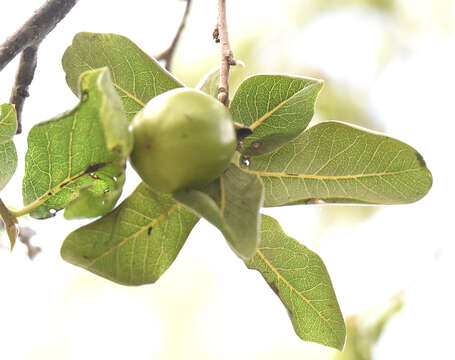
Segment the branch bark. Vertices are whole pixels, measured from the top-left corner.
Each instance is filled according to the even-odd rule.
[[[28,89],[33,79],[37,63],[37,57],[38,45],[31,45],[22,52],[18,69],[16,76],[15,83],[13,87],[10,99],[10,103],[15,105],[18,125],[16,134],[20,134],[22,131],[22,111],[25,100],[29,95]]]
[[[226,10],[226,0],[218,0],[218,20],[217,27],[214,33],[214,35],[216,31],[217,38],[221,44],[221,57],[220,80],[220,85],[218,93],[218,100],[228,107],[229,105],[229,82],[230,66],[236,65],[236,61],[234,59],[233,53],[230,46],[228,35],[227,21]]]
[[[180,24],[175,36],[172,41],[170,46],[166,50],[159,54],[155,56],[156,59],[165,62],[165,67],[168,72],[171,68],[173,56],[178,42],[186,24],[186,21],[189,14],[190,9],[192,0],[186,0],[187,4]]]
[[[40,43],[50,31],[52,31],[55,27],[69,12],[78,1],[79,0],[47,0],[45,4],[40,8],[23,24],[21,28],[8,38],[0,47],[0,71],[14,58],[21,52],[28,47],[32,45],[36,45]]]

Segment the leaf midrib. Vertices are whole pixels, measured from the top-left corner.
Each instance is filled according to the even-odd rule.
[[[265,263],[271,270],[279,280],[283,282],[286,286],[306,303],[307,303],[314,312],[325,322],[332,332],[337,340],[338,340],[339,344],[342,344],[335,330],[331,325],[328,319],[325,318],[316,307],[293,286],[282,276],[278,270],[266,257],[258,247],[257,253]]]
[[[318,84],[311,84],[309,85],[304,87],[295,93],[291,96],[287,98],[274,107],[273,109],[267,112],[252,124],[248,127],[253,131],[283,106],[297,96],[303,92],[316,86]]]
[[[129,241],[135,238],[145,231],[148,231],[149,228],[154,226],[160,222],[168,218],[172,213],[180,208],[180,204],[176,203],[164,214],[162,214],[156,218],[153,219],[148,223],[140,228],[139,230],[125,238],[114,246],[109,249],[100,255],[94,258],[90,263],[85,266],[89,269],[99,260],[108,255],[115,250],[121,247]],[[110,236],[111,241],[115,232],[115,224]]]
[[[265,177],[291,178],[301,179],[324,180],[347,180],[363,178],[375,177],[392,176],[414,172],[421,171],[425,169],[419,168],[409,169],[396,171],[376,173],[370,173],[351,175],[326,175],[304,174],[295,174],[279,172],[272,172],[244,169],[243,170],[249,173],[256,174]]]
[[[120,86],[112,79],[112,83],[117,89],[121,91],[127,96],[136,102],[141,106],[144,107],[145,105],[145,103],[143,102],[138,98],[134,95],[129,92]],[[75,52],[77,57],[79,57],[79,60],[89,68],[89,70],[95,70],[95,68],[94,68],[88,63],[76,52]]]

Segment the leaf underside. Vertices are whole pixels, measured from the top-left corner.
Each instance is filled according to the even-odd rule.
[[[45,218],[55,215],[56,211],[66,208],[65,216],[69,218],[99,216],[111,210],[121,193],[124,177],[124,168],[126,159],[132,147],[132,138],[128,128],[128,122],[123,112],[120,99],[113,89],[108,70],[104,68],[84,73],[81,77],[81,102],[75,109],[56,118],[34,126],[28,135],[28,147],[23,185],[24,205],[37,204],[31,214],[35,218]]]
[[[263,187],[259,176],[246,173],[232,163],[219,178],[207,186],[201,189],[182,190],[173,194],[174,198],[198,216],[203,217],[215,226],[222,232],[228,243],[237,255],[246,260],[253,256],[259,242],[260,216],[259,212],[263,199]]]
[[[78,78],[83,72],[103,67],[109,67],[113,84],[123,102],[124,108],[128,119],[131,120],[138,111],[152,98],[171,89],[184,86],[183,84],[166,71],[157,61],[145,53],[129,39],[121,35],[81,32],[74,37],[72,45],[65,51],[62,61],[68,85],[74,93],[78,96]]]
[[[138,285],[152,283],[156,281],[174,261],[191,230],[199,219],[173,200],[170,195],[153,193],[143,182],[131,195],[114,210],[100,219],[73,232],[65,239],[61,251],[62,258],[69,262],[115,282],[126,285]]]
[[[379,204],[401,204],[417,201],[428,192],[432,184],[432,177],[421,155],[413,148],[397,140],[342,123],[332,121],[319,124],[307,130],[298,137],[271,154],[251,158],[245,171],[261,176],[265,186],[265,206],[276,206],[305,203],[313,199],[319,199],[329,202],[341,202]]]
[[[276,220],[268,216],[262,215],[261,243],[254,257],[246,263],[248,268],[258,270],[282,302],[289,312],[293,326],[297,335],[305,341],[311,341],[342,350],[346,336],[346,328],[327,269],[319,256],[292,238],[286,235]]]

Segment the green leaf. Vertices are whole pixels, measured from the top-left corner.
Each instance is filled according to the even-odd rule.
[[[314,79],[295,76],[281,75],[255,75],[242,82],[234,96],[230,108],[235,122],[244,124],[254,131],[244,142],[244,154],[249,157],[270,153],[297,136],[307,127],[314,114],[314,105],[317,97],[322,87],[322,81]]]
[[[110,166],[103,169],[103,171],[98,171],[96,177],[97,177],[96,181],[87,186],[80,186],[79,193],[79,194],[76,198],[66,205],[64,213],[64,217],[67,219],[90,218],[101,216],[107,213],[114,207],[122,192],[125,179],[125,175],[123,172],[120,176],[116,175],[122,170],[118,169],[114,166]]]
[[[155,282],[167,269],[175,259],[190,232],[199,219],[174,201],[170,195],[153,193],[143,182],[126,200],[110,213],[95,222],[80,228],[68,235],[63,244],[61,254],[64,260],[118,283],[128,285],[137,285]]]
[[[80,81],[81,102],[75,109],[56,118],[33,127],[28,136],[28,150],[26,155],[25,176],[23,182],[23,192],[24,202],[33,217],[42,218],[53,216],[56,211],[67,207],[67,218],[101,216],[111,209],[120,195],[122,187],[125,162],[132,148],[132,136],[128,129],[129,124],[123,111],[121,100],[113,88],[108,70],[103,68],[82,74]],[[90,199],[82,200],[87,195]],[[80,204],[87,203],[86,207]]]
[[[329,275],[324,264],[319,256],[292,238],[286,235],[276,220],[263,214],[262,219],[261,244],[254,257],[246,263],[248,268],[258,270],[283,303],[289,312],[296,334],[305,341],[311,341],[342,350],[346,336],[346,328]]]
[[[391,298],[387,301],[374,307],[360,314],[352,315],[346,318],[347,332],[347,341],[344,349],[342,353],[337,353],[333,360],[351,360],[356,359],[365,360],[369,360],[373,359],[374,350],[383,333],[386,326],[403,308],[405,301],[405,291],[402,291]]]
[[[139,47],[126,37],[114,34],[103,34],[83,32],[77,34],[74,38],[71,46],[65,51],[62,62],[68,85],[74,93],[78,95],[78,80],[81,73],[106,66],[110,69],[113,85],[122,99],[127,116],[129,120],[152,98],[171,89],[184,86],[176,79],[155,60],[142,51]]]
[[[5,228],[8,237],[10,241],[10,247],[12,252],[14,247],[18,233],[17,223],[17,219],[11,212],[4,204],[0,198],[0,231]]]
[[[246,260],[253,256],[260,240],[259,236],[260,220],[259,210],[262,205],[263,197],[263,186],[260,177],[246,173],[231,163],[227,170],[216,180],[203,189],[194,189],[184,190],[174,193],[174,198],[198,216],[203,217],[219,229],[222,233],[231,247],[238,256]]]
[[[218,98],[219,85],[220,79],[220,66],[218,65],[211,70],[206,74],[204,76],[200,81],[196,87],[198,89],[202,91],[215,98]],[[245,65],[241,60],[236,59],[236,66],[230,68],[231,74],[235,72],[238,67],[245,67]]]
[[[0,177],[0,191],[4,188],[14,174],[17,167],[17,155],[16,148],[12,140],[13,136],[16,134],[17,126],[16,112],[14,106],[10,104],[0,105],[0,170],[1,168]]]
[[[295,139],[272,154],[245,160],[249,165],[246,171],[261,176],[265,186],[265,206],[276,206],[305,203],[315,198],[329,202],[341,202],[383,204],[399,204],[417,201],[428,192],[432,184],[432,177],[421,155],[412,147],[392,138],[338,122],[323,122],[309,129]]]
[[[2,104],[0,107],[0,145],[10,141],[16,133],[17,129],[17,118],[15,109],[14,105],[8,104]]]
[[[12,140],[9,141],[0,145],[0,170],[1,168],[0,177],[0,190],[2,190],[7,184],[16,171],[17,165],[17,159],[18,161],[17,155],[16,148]]]
[[[220,77],[220,67],[216,66],[203,77],[200,81],[196,87],[196,89],[198,89],[215,98],[219,97],[218,96],[219,85]]]

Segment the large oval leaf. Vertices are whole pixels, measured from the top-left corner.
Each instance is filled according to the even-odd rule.
[[[83,72],[103,67],[109,67],[113,84],[122,99],[128,119],[132,119],[136,113],[152,98],[164,92],[184,85],[159,65],[157,61],[149,56],[130,40],[124,36],[113,34],[105,34],[81,32],[74,37],[72,44],[65,52],[62,61],[68,85],[74,93],[78,95],[78,78]]]
[[[143,182],[129,197],[112,212],[100,219],[73,232],[65,239],[61,251],[62,258],[67,261],[120,284],[131,285],[137,285],[155,282],[174,261],[191,230],[197,222],[198,218],[186,210],[172,199],[170,195],[153,193]]]
[[[75,206],[68,217],[89,217],[102,215],[111,209],[120,195],[122,187],[125,162],[132,148],[132,136],[128,129],[129,124],[123,111],[121,100],[113,88],[108,70],[104,68],[84,73],[81,77],[80,84],[81,102],[75,109],[56,118],[33,127],[28,136],[28,150],[26,155],[25,176],[23,182],[23,195],[25,205],[32,210],[31,215],[38,218],[46,218],[54,215],[57,210],[72,207],[73,201]],[[88,195],[92,201],[84,207],[77,199]]]
[[[260,210],[263,200],[263,185],[259,176],[246,173],[231,163],[230,165],[218,179],[202,189],[192,189],[184,190],[174,193],[174,198],[198,216],[203,217],[219,229],[223,234],[228,243],[237,255],[243,259],[249,259],[254,255],[260,240],[259,232],[260,226]]]
[[[341,350],[344,346],[346,335],[345,325],[327,269],[319,256],[292,238],[286,235],[277,221],[271,217],[262,215],[261,243],[253,259],[245,263],[249,268],[258,270],[288,310],[296,333],[303,340],[315,342]]]
[[[261,176],[265,186],[265,206],[278,206],[290,204],[304,203],[312,199],[319,199],[329,202],[342,202],[384,204],[399,204],[417,201],[428,192],[432,184],[432,177],[421,155],[413,148],[400,141],[339,122],[325,122],[312,127],[274,153],[250,159],[247,171]]]
[[[235,122],[248,126],[254,132],[244,142],[244,154],[248,156],[256,156],[273,151],[298,135],[307,127],[313,116],[316,98],[322,87],[322,80],[286,75],[254,75],[241,83],[233,98],[230,108]]]

